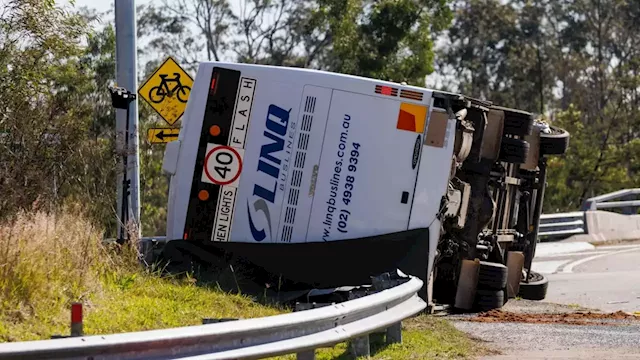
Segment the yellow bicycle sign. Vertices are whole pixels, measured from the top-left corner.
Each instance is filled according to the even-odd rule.
[[[139,96],[145,100],[169,125],[173,125],[180,119],[184,112],[191,90],[193,84],[193,80],[185,70],[170,56],[156,70],[138,90]]]
[[[149,99],[154,103],[162,103],[166,96],[173,96],[174,92],[176,94],[177,98],[180,102],[186,103],[191,89],[189,86],[182,84],[180,80],[181,74],[179,73],[174,73],[174,78],[168,78],[168,74],[159,74],[161,81],[160,85],[153,87],[149,92]],[[167,85],[170,83],[174,83],[176,85],[171,88]]]

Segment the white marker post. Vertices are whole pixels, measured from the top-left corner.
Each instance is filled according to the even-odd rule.
[[[123,87],[133,92],[137,91],[138,85],[137,77],[136,14],[135,0],[115,0],[116,59],[116,79],[118,87]],[[140,196],[139,189],[140,185],[139,160],[138,113],[137,99],[130,104],[129,112],[128,130],[129,138],[127,143],[123,138],[126,133],[127,111],[122,109],[116,111],[116,135],[118,151],[126,151],[128,155],[126,174],[127,178],[130,182],[130,198],[128,202],[129,219],[137,225],[138,237],[140,236]],[[118,174],[117,210],[122,209],[122,174]],[[119,234],[121,225],[119,220],[117,232]],[[123,147],[128,143],[128,149]]]

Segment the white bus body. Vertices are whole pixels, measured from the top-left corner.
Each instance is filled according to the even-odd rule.
[[[163,168],[171,174],[167,235],[169,239],[265,243],[270,242],[288,243],[334,241],[429,227],[436,219],[441,200],[446,191],[452,164],[455,120],[440,116],[436,118],[431,90],[370,79],[311,70],[243,64],[206,62],[200,65],[182,122],[179,140],[168,144]],[[438,242],[436,235],[430,242]]]

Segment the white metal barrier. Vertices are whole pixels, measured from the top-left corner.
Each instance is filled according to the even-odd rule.
[[[638,211],[637,210],[640,206],[640,199],[629,199],[632,198],[637,198],[640,194],[640,188],[633,188],[629,189],[625,189],[614,192],[601,195],[587,199],[583,206],[583,211],[591,210],[619,208]],[[623,199],[622,201],[612,201],[610,200]]]
[[[585,219],[585,212],[579,211],[580,212],[575,212],[551,214],[545,214],[541,215],[540,220],[538,236],[541,238],[549,238],[566,237],[578,234],[583,234],[586,232]]]
[[[630,198],[636,198],[640,196],[640,188],[633,188],[631,189],[625,189],[610,193],[601,195],[587,199],[582,207],[583,211],[541,215],[538,235],[541,240],[563,238],[573,235],[589,233],[585,215],[586,211],[593,211],[607,209],[623,209],[623,212],[630,215],[637,214],[640,204],[640,200]],[[621,198],[626,200],[618,201],[613,201]]]

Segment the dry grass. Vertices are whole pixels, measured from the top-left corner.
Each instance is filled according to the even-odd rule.
[[[42,308],[60,308],[67,305],[69,301],[82,300],[90,294],[100,290],[101,284],[99,277],[108,267],[109,259],[103,247],[98,246],[102,234],[76,214],[66,212],[58,216],[41,213],[31,214],[20,213],[11,223],[0,226],[0,298],[0,313],[19,321],[33,316]]]
[[[283,310],[258,305],[248,298],[198,286],[189,278],[161,278],[143,269],[139,264],[134,246],[120,249],[109,249],[102,245],[102,233],[76,211],[68,210],[55,215],[43,213],[21,213],[10,222],[0,226],[0,341],[11,341],[45,339],[55,334],[69,334],[69,305],[77,300],[85,304],[85,334],[102,334],[200,324],[202,318],[236,317],[241,318],[274,315]]]

